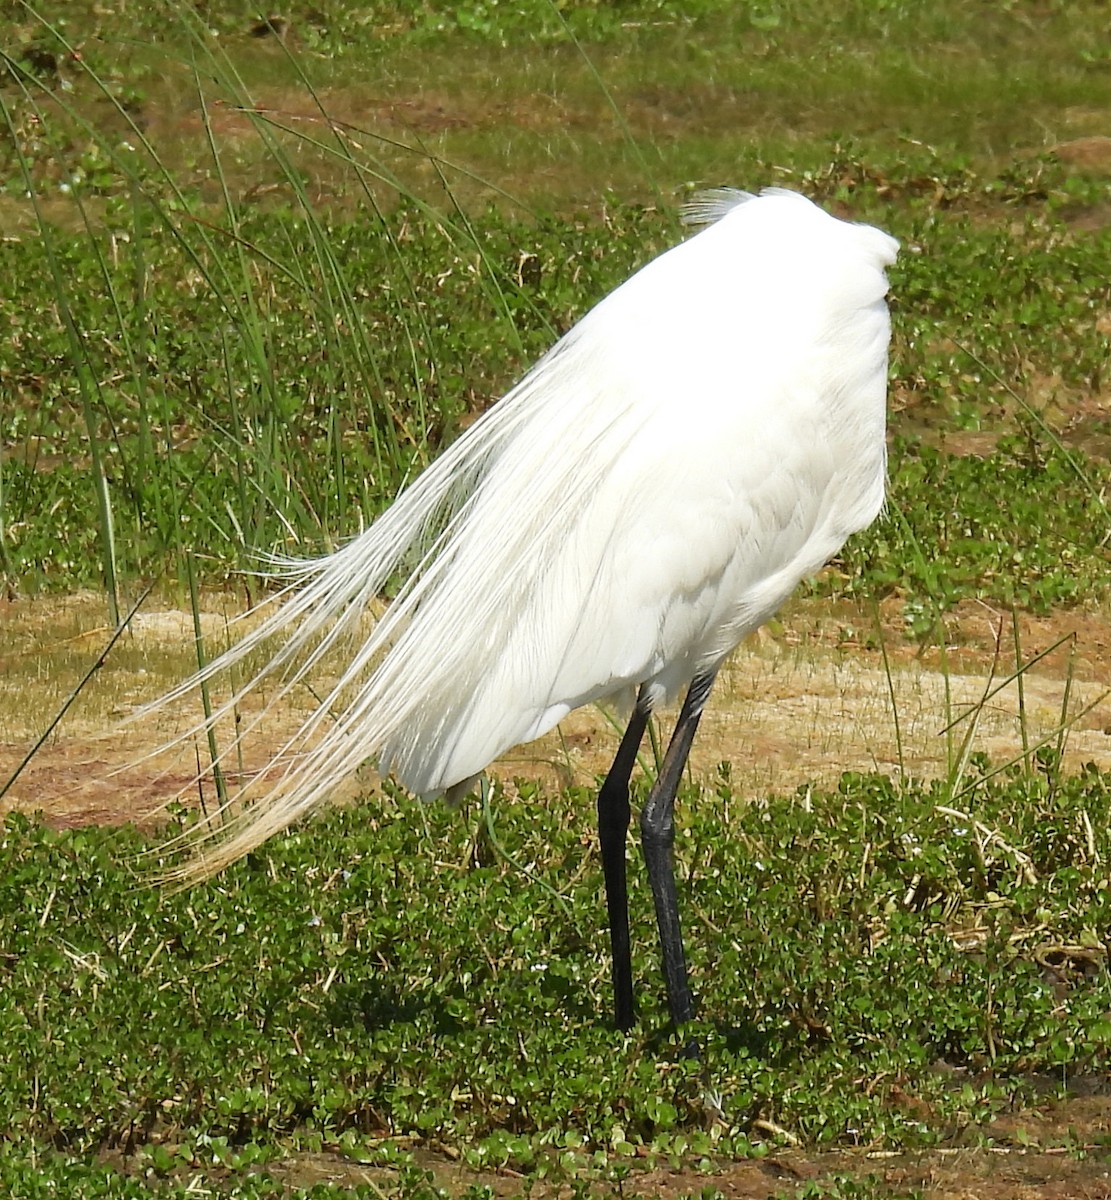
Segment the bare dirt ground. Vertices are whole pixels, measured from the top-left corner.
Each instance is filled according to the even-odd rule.
[[[620,1191],[624,1196],[675,1198],[696,1195],[703,1188],[720,1193],[729,1200],[765,1200],[792,1196],[809,1187],[811,1196],[847,1194],[838,1179],[872,1180],[876,1195],[887,1189],[899,1196],[920,1192],[931,1200],[1107,1200],[1111,1195],[1111,1169],[1107,1161],[1061,1150],[997,1147],[990,1149],[950,1149],[918,1154],[892,1154],[881,1152],[807,1154],[797,1151],[774,1152],[764,1159],[720,1165],[705,1173],[680,1168],[658,1167],[633,1172]],[[324,1180],[347,1186],[368,1182],[386,1190],[392,1181],[390,1172],[358,1167],[323,1155],[288,1166],[288,1177],[300,1185]],[[457,1194],[472,1185],[487,1186],[500,1198],[520,1195],[521,1181],[512,1175],[469,1171],[440,1156],[428,1155],[421,1165],[433,1172],[437,1185]],[[532,1187],[530,1195],[549,1197],[572,1195],[570,1187]]]
[[[655,1197],[671,1200],[719,1191],[728,1200],[778,1200],[783,1198],[857,1195],[843,1181],[868,1182],[868,1195],[902,1197],[920,1194],[931,1200],[1109,1200],[1111,1196],[1111,1160],[1107,1148],[1111,1133],[1111,1103],[1106,1082],[1100,1095],[1077,1096],[1000,1118],[981,1131],[985,1144],[952,1146],[918,1152],[894,1152],[870,1148],[819,1152],[779,1147],[758,1160],[720,1161],[699,1169],[648,1162],[648,1155],[632,1163],[629,1176],[619,1188],[599,1183],[590,1194],[598,1196]],[[350,1188],[363,1183],[384,1196],[397,1184],[396,1170],[367,1165],[330,1153],[300,1155],[272,1168],[275,1175],[289,1186],[308,1187],[323,1181]],[[498,1198],[524,1195],[522,1177],[514,1171],[475,1170],[460,1163],[456,1151],[413,1147],[414,1160],[448,1195],[459,1195],[471,1187],[488,1187]],[[574,1194],[569,1185],[529,1180],[527,1194],[540,1200],[561,1200]]]
[[[906,636],[894,601],[875,615],[844,606],[798,603],[774,629],[761,631],[734,655],[719,680],[691,755],[694,778],[710,776],[723,760],[731,763],[735,787],[740,793],[785,792],[807,782],[833,783],[843,771],[875,771],[929,778],[948,773],[968,728],[975,725],[970,747],[1001,765],[1024,754],[1046,740],[1055,747],[1063,723],[1066,764],[1073,768],[1090,761],[1111,769],[1111,617],[1078,611],[1020,619],[1020,661],[1034,664],[1012,682],[1016,659],[1010,615],[971,603],[950,615],[943,647],[920,648]],[[191,617],[172,609],[139,613],[130,631],[98,668],[65,717],[0,800],[0,809],[41,810],[56,825],[156,821],[159,806],[183,790],[186,800],[198,794],[191,782],[206,750],[190,741],[184,754],[158,753],[158,747],[200,715],[199,703],[185,702],[121,728],[120,720],[185,676],[195,664]],[[0,704],[0,788],[95,662],[111,636],[102,599],[88,597],[0,603],[0,667],[5,683]],[[555,733],[507,754],[493,769],[501,778],[540,778],[551,784],[592,783],[607,768],[618,739],[618,717],[590,706],[572,714]],[[305,692],[271,713],[247,743],[246,771],[262,766],[297,728],[316,702]],[[213,606],[202,622],[210,646],[224,637],[227,614]],[[670,713],[660,721],[665,737]]]
[[[1023,696],[1014,680],[1015,638],[1010,615],[971,603],[950,615],[943,643],[922,649],[906,636],[897,602],[874,613],[812,602],[795,604],[778,625],[757,635],[732,658],[707,712],[691,763],[695,777],[709,777],[723,760],[731,761],[734,787],[741,795],[788,791],[807,781],[833,782],[843,770],[899,772],[927,778],[949,772],[957,750],[943,729],[963,713],[976,712],[972,746],[1001,764],[1018,756],[1044,739],[1056,746],[1063,722],[1065,761],[1071,769],[1090,761],[1111,770],[1111,617],[1079,611],[1019,619],[1019,660],[1028,663],[1049,650],[1023,673]],[[710,1187],[739,1200],[833,1192],[835,1178],[871,1179],[875,1195],[922,1193],[933,1200],[1019,1200],[1111,1197],[1111,1081],[1088,1081],[1081,1094],[1014,1113],[983,1131],[985,1144],[894,1155],[872,1150],[821,1152],[779,1148],[762,1160],[720,1163],[712,1175],[643,1164],[623,1186],[626,1195],[676,1197]],[[0,800],[0,810],[38,811],[56,827],[101,823],[158,824],[158,806],[180,793],[196,798],[195,771],[205,752],[190,742],[183,757],[156,748],[199,714],[183,704],[120,729],[120,720],[188,672],[194,662],[192,619],[165,608],[142,613]],[[0,602],[0,788],[8,779],[86,673],[99,659],[110,635],[102,598]],[[557,732],[509,755],[494,768],[501,778],[540,777],[553,784],[591,783],[605,770],[618,740],[617,728],[599,709],[575,712]],[[389,1173],[325,1154],[291,1160],[277,1169],[302,1187],[318,1180],[388,1186]],[[306,694],[270,715],[250,743],[245,768],[259,768],[296,728],[314,702]],[[438,1185],[457,1195],[473,1184],[489,1186],[499,1197],[520,1194],[521,1181],[512,1175],[468,1171],[446,1154],[427,1154]],[[225,611],[214,601],[202,624],[210,645],[227,635]],[[530,1195],[557,1196],[569,1189],[533,1183]],[[954,727],[958,744],[972,717]]]

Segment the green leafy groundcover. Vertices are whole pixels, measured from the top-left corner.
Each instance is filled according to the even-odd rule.
[[[23,591],[101,585],[104,534],[90,458],[91,439],[99,444],[113,520],[116,576],[157,575],[183,547],[199,558],[213,580],[273,549],[298,552],[350,534],[388,502],[402,482],[456,435],[464,418],[487,406],[593,302],[680,234],[673,221],[637,208],[614,208],[605,225],[551,218],[526,223],[488,212],[468,245],[454,244],[437,224],[421,217],[334,224],[328,234],[345,267],[351,309],[322,302],[325,282],[312,268],[315,227],[289,213],[260,213],[240,225],[239,236],[258,252],[250,271],[260,296],[258,339],[228,335],[228,294],[204,287],[194,261],[215,279],[228,267],[211,244],[185,250],[166,230],[151,230],[113,255],[88,236],[53,235],[53,250],[92,375],[104,380],[87,411],[61,324],[38,315],[53,308],[48,257],[41,238],[6,244],[0,310],[10,335],[0,341],[0,385],[16,400],[0,410],[0,571]],[[958,456],[923,445],[904,415],[894,412],[889,516],[851,544],[822,589],[851,596],[896,590],[927,615],[971,594],[1036,610],[1098,597],[1105,590],[1108,470],[1104,456],[1065,449],[1031,416],[1019,427],[1003,410],[1028,389],[1024,374],[1059,375],[1064,400],[1097,388],[1108,345],[1094,316],[1106,306],[1108,234],[1075,236],[1033,219],[1017,234],[958,217],[875,215],[902,236],[906,250],[892,274],[895,320],[892,395],[909,395],[941,425],[988,431],[999,440],[986,456]],[[298,271],[278,269],[283,253]],[[1090,430],[1097,448],[1105,423]]]
[[[962,599],[978,597],[1044,614],[1055,606],[1097,601],[1106,594],[1108,516],[1105,495],[1111,476],[1106,464],[1057,446],[1004,437],[988,457],[951,455],[916,441],[897,439],[892,447],[890,487],[886,512],[865,534],[850,541],[838,559],[841,570],[821,582],[820,589],[867,597],[892,590],[906,599],[908,619],[921,612],[928,627],[934,615]]]
[[[1111,854],[1111,778],[1094,770],[1059,779],[1047,754],[1029,774],[997,776],[955,799],[944,788],[847,775],[836,790],[762,799],[734,795],[724,766],[718,784],[682,796],[678,851],[686,926],[701,1007],[702,1062],[685,1062],[667,1030],[648,895],[638,864],[633,871],[636,974],[643,984],[640,1025],[627,1038],[610,1027],[606,938],[587,792],[550,795],[523,783],[512,801],[496,791],[489,811],[455,811],[379,795],[277,838],[215,882],[175,896],[145,885],[135,870],[148,843],[132,830],[55,831],[15,814],[6,817],[0,849],[0,1125],[10,1139],[0,1154],[0,1182],[21,1179],[41,1155],[59,1181],[85,1163],[85,1196],[138,1195],[89,1165],[105,1154],[143,1153],[168,1186],[182,1164],[267,1159],[279,1145],[386,1146],[398,1138],[458,1147],[468,1161],[534,1170],[555,1153],[631,1155],[637,1146],[693,1155],[748,1154],[753,1121],[772,1121],[811,1143],[923,1144],[973,1125],[1038,1081],[1056,1084],[1108,1067],[1111,997],[1105,958],[1111,915],[1104,865]]]

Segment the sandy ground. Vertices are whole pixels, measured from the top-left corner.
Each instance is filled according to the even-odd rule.
[[[1067,766],[1091,762],[1111,768],[1111,619],[1081,612],[1021,620],[1020,661],[1029,662],[1059,642],[1058,648],[1028,667],[1022,677],[1022,696],[1013,675],[1016,658],[1010,616],[971,604],[951,616],[944,645],[921,649],[905,637],[894,603],[875,615],[801,603],[781,623],[749,640],[727,664],[707,710],[690,760],[694,778],[706,777],[728,760],[737,790],[753,794],[789,791],[806,782],[832,782],[846,769],[930,777],[947,774],[970,727],[972,747],[1001,764],[1016,758],[1042,740],[1056,746],[1062,722]],[[199,704],[183,701],[158,714],[121,727],[121,719],[179,679],[193,666],[192,619],[185,613],[163,609],[140,613],[131,630],[106,658],[60,723],[0,799],[0,809],[42,810],[55,825],[155,821],[159,805],[175,797],[196,798],[193,776],[207,749],[195,740],[173,756],[156,749],[200,714]],[[65,600],[0,604],[0,787],[13,773],[100,654],[111,634],[101,601],[91,596]],[[551,784],[591,783],[606,770],[619,738],[616,716],[590,706],[575,712],[552,734],[507,754],[493,769],[501,778],[539,778]],[[268,716],[246,745],[245,770],[260,768],[313,708],[313,697],[303,693]],[[210,644],[226,636],[226,614],[212,608],[202,622]],[[665,735],[674,713],[660,715]]]

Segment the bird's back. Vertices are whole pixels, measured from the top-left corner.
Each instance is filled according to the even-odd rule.
[[[434,793],[474,774],[505,749],[542,734],[576,706],[646,683],[657,701],[717,662],[878,512],[883,501],[886,357],[889,333],[884,268],[893,260],[897,243],[876,229],[841,222],[794,193],[772,192],[751,199],[718,198],[710,228],[655,260],[599,304],[505,401],[512,428],[488,457],[438,559],[427,568],[420,600],[382,666],[378,684],[417,698],[382,745],[381,758],[413,791]]]

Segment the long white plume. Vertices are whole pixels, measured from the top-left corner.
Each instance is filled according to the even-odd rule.
[[[777,191],[750,204],[749,194],[721,190],[688,205],[687,221],[723,224],[659,257],[600,303],[507,394],[414,481],[366,531],[332,554],[305,561],[277,560],[274,573],[285,582],[268,615],[233,646],[147,709],[163,708],[262,650],[270,656],[232,695],[175,740],[183,741],[214,728],[265,686],[269,700],[224,750],[224,757],[342,644],[355,646],[335,684],[267,766],[246,783],[218,831],[211,824],[194,838],[201,853],[174,873],[183,881],[217,871],[309,811],[367,759],[420,794],[459,786],[509,746],[539,735],[577,705],[654,678],[666,692],[704,666],[689,655],[726,652],[747,630],[745,612],[763,620],[806,572],[873,516],[883,494],[883,397],[887,328],[883,266],[894,259],[895,242],[878,231],[837,221],[797,195]],[[691,598],[712,581],[730,589],[731,616],[708,636],[698,632],[710,617],[667,608],[670,583],[658,577],[642,585],[639,611],[628,612],[630,557],[644,544],[636,513],[687,493],[675,476],[674,451],[679,440],[687,449],[687,472],[715,475],[731,499],[731,526],[717,517],[688,538],[657,512],[657,529],[670,528],[676,593]],[[845,470],[826,439],[818,438],[816,476],[798,489],[786,457],[801,451],[783,403],[794,395],[807,423],[829,410],[850,445],[868,448]],[[351,637],[386,587],[401,579],[399,591],[364,641]],[[743,557],[736,550],[753,517],[749,496],[767,526]],[[830,338],[845,339],[845,319],[855,319],[849,363]],[[795,354],[791,339],[800,320],[811,358]],[[859,413],[838,409],[846,389],[860,393]]]

